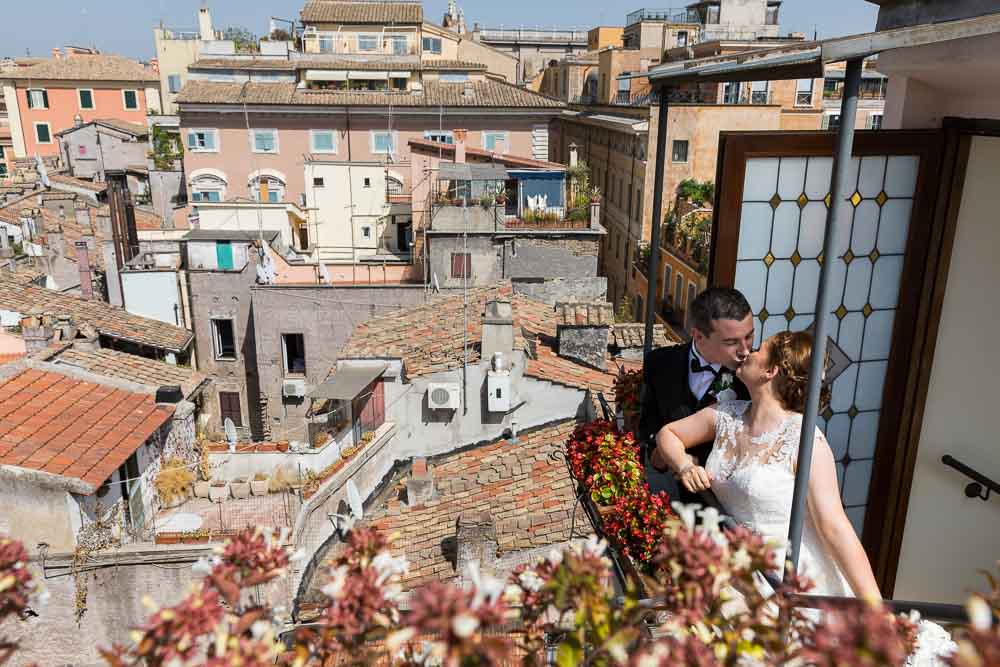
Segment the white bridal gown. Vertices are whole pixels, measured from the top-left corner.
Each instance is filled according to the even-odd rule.
[[[728,515],[738,522],[749,527],[766,538],[783,545],[787,540],[795,475],[795,465],[801,430],[802,414],[791,414],[776,430],[751,438],[744,426],[744,416],[750,405],[750,401],[723,401],[716,406],[716,437],[706,468],[713,478],[712,490]],[[818,534],[809,512],[805,516],[800,550],[799,571],[813,580],[815,586],[811,594],[854,597],[851,587]],[[922,666],[945,665],[940,656],[949,654],[955,647],[948,634],[937,624],[920,622],[917,651],[908,659],[907,665]],[[778,563],[784,563],[785,551],[783,546],[778,551]],[[816,428],[816,441],[826,443],[822,432]]]

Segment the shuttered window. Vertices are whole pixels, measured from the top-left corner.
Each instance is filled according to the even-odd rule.
[[[451,277],[458,278],[471,277],[472,272],[471,261],[471,254],[467,253],[452,253],[451,258]]]
[[[242,417],[240,401],[240,394],[237,392],[227,392],[219,391],[220,415],[221,420],[224,424],[226,418],[230,419],[236,427],[242,427]]]

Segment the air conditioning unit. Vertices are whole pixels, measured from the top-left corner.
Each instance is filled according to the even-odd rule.
[[[305,379],[292,379],[290,380],[284,380],[282,384],[282,396],[288,398],[304,398],[306,393]]]
[[[431,409],[458,409],[460,406],[460,388],[458,383],[428,383],[427,393],[428,407]]]

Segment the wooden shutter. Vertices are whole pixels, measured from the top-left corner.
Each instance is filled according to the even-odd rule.
[[[228,417],[236,427],[242,427],[242,418],[240,400],[240,394],[237,392],[225,392],[219,391],[220,414],[220,418],[223,423]]]
[[[467,253],[452,253],[451,272],[451,277],[456,278],[471,277],[471,254]]]

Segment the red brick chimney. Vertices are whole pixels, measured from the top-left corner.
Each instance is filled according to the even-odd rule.
[[[467,129],[456,129],[452,131],[455,143],[455,150],[454,163],[466,163],[466,151]]]
[[[81,291],[81,297],[85,300],[93,300],[94,296],[92,274],[90,263],[89,250],[87,240],[81,240],[74,243],[79,271]]]

